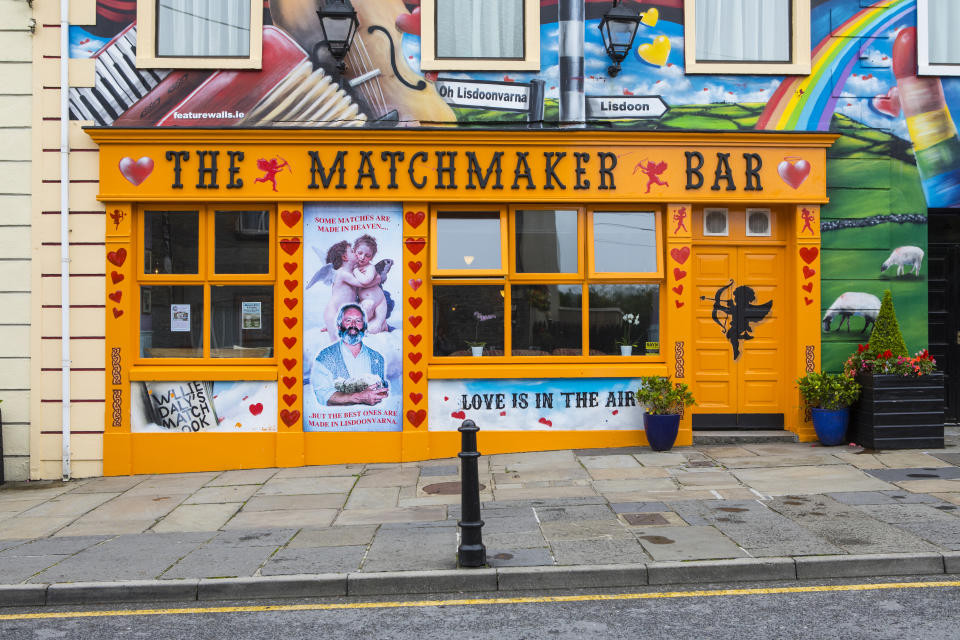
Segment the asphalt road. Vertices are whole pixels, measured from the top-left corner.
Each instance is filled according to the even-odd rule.
[[[0,637],[4,640],[72,638],[122,639],[244,639],[417,638],[486,638],[499,640],[589,638],[729,638],[735,632],[737,640],[781,638],[922,638],[926,640],[958,637],[960,581],[926,579],[872,580],[709,585],[695,590],[682,588],[607,591],[531,592],[505,598],[494,596],[464,599],[455,594],[410,597],[402,600],[349,599],[260,601],[201,604],[197,603],[26,609],[0,609]]]

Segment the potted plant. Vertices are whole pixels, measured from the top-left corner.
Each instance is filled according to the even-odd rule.
[[[617,341],[621,351],[621,356],[628,356],[632,355],[632,349],[637,346],[631,335],[633,326],[638,326],[640,322],[640,318],[639,314],[622,314],[621,323],[623,327],[623,338]]]
[[[845,373],[856,378],[862,387],[861,398],[852,408],[850,439],[865,447],[873,449],[940,448],[944,447],[944,375],[936,371],[936,362],[925,348],[910,357],[903,340],[896,317],[889,289],[884,296],[870,340],[849,357],[844,366]]]
[[[810,372],[797,380],[800,392],[805,403],[810,409],[815,431],[821,444],[831,446],[842,444],[846,441],[846,433],[849,421],[850,407],[859,397],[861,386],[853,377],[844,373],[836,374]]]
[[[672,447],[678,434],[679,422],[685,407],[692,405],[696,402],[685,383],[671,384],[669,377],[659,376],[641,377],[641,385],[636,394],[636,400],[647,408],[644,414],[644,428],[649,444],[654,451],[667,451]]]
[[[481,357],[486,343],[482,341],[480,341],[478,336],[480,323],[495,318],[496,314],[482,314],[478,311],[474,311],[473,314],[476,320],[475,327],[475,341],[465,341],[471,349],[472,355],[475,357]]]

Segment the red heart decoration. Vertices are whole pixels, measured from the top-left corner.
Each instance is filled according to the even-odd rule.
[[[408,281],[412,289],[415,291],[422,285],[422,279],[418,278],[414,279],[411,279]]]
[[[425,239],[421,238],[408,238],[405,240],[405,244],[408,250],[415,255],[420,253],[424,248],[426,244]]]
[[[801,286],[803,287],[800,287],[809,293],[812,292],[813,285],[812,281],[808,283]]]
[[[449,398],[448,396],[444,396],[443,400],[448,402]]]
[[[417,309],[422,303],[422,298],[416,297],[409,297],[408,300],[409,304],[415,309]]]
[[[422,393],[416,393],[410,392],[409,396],[411,400],[414,404],[419,404],[423,397]]]
[[[296,317],[284,317],[283,321],[287,328],[291,329],[297,324],[298,320]]]
[[[811,170],[809,163],[803,159],[796,160],[795,162],[785,158],[778,166],[778,172],[782,180],[794,189],[797,189],[807,178]]]
[[[405,214],[405,218],[408,223],[411,227],[416,228],[424,221],[425,217],[425,213],[422,211],[407,211]]]
[[[678,295],[681,295],[683,290],[683,286],[684,285],[680,284],[676,286],[671,289]]]
[[[417,364],[422,358],[422,354],[418,352],[412,352],[408,354],[408,358],[413,364]]]
[[[297,381],[297,377],[285,376],[281,378],[283,383],[288,389],[292,388]]]
[[[421,335],[414,334],[410,334],[408,337],[408,342],[415,347],[420,343],[422,339]]]
[[[149,157],[144,156],[135,161],[130,157],[123,157],[119,162],[118,167],[121,173],[129,182],[135,186],[139,186],[152,172],[154,168],[154,161]]]
[[[258,403],[249,405],[249,410],[251,414],[255,416],[260,414],[263,410],[263,407],[262,403]]]
[[[300,239],[285,239],[280,241],[281,249],[289,255],[293,255],[298,249],[300,245]]]
[[[678,268],[674,268],[673,273],[676,281],[682,280],[687,274],[687,272]]]
[[[415,427],[419,427],[426,417],[426,411],[421,409],[416,411],[410,410],[405,414],[409,422]]]
[[[803,269],[803,274],[805,279],[808,279],[815,275],[816,271],[808,266],[804,266]]]
[[[619,410],[613,410],[612,413],[612,415],[617,415],[619,412]]]
[[[298,361],[294,358],[285,358],[282,362],[287,370],[292,370],[296,365]]]
[[[451,413],[451,417],[462,420],[466,418],[466,415],[464,411],[458,411],[456,412]]]
[[[412,13],[403,13],[398,16],[396,20],[396,28],[402,32],[419,36],[421,32],[420,29],[420,8],[416,7]]]
[[[122,266],[127,256],[127,252],[125,248],[121,248],[115,251],[108,252],[107,257],[108,261],[118,267]]]
[[[417,273],[422,267],[422,262],[418,261],[411,261],[407,263],[409,267],[413,273]]]
[[[291,262],[285,262],[283,265],[288,274],[292,274],[296,271],[297,267],[297,263]]]
[[[419,382],[423,375],[423,371],[412,371],[408,373],[408,377],[415,383]]]
[[[805,296],[804,299],[806,305],[808,305],[812,304],[813,300]]]
[[[801,247],[799,250],[799,254],[801,258],[805,263],[810,264],[818,257],[819,251],[817,247]]]
[[[549,420],[545,418],[539,418],[538,422],[545,425],[549,427],[552,427],[552,421]]]
[[[300,416],[300,412],[297,410],[290,411],[290,410],[285,409],[280,412],[280,416],[285,425],[290,426],[294,424],[299,420]]]
[[[284,337],[282,340],[285,346],[289,349],[293,348],[297,341],[297,337]]]
[[[685,304],[684,302],[679,300],[674,300],[676,308],[681,308]]]
[[[289,211],[285,210],[281,212],[281,218],[285,224],[289,227],[294,227],[299,221],[301,217],[301,212],[298,210]]]
[[[113,308],[113,314],[115,318],[118,318],[124,313],[123,310],[117,309],[118,308]]]
[[[108,294],[108,298],[118,304],[121,302],[122,292],[120,291],[116,291],[116,292]]]
[[[873,98],[872,102],[872,106],[878,111],[893,118],[897,118],[901,111],[901,102],[898,87],[894,86],[884,95],[879,95]]]
[[[686,246],[679,248],[675,248],[671,250],[671,256],[677,263],[682,264],[686,262],[689,257],[690,253],[690,248]]]
[[[410,316],[409,315],[408,320],[413,327],[417,327],[422,321],[422,317],[420,316]]]
[[[502,411],[498,414],[501,416],[505,416],[506,415],[506,411]]]
[[[111,274],[111,279],[113,284],[117,284],[118,283],[124,279],[124,275],[116,271],[112,271]]]
[[[294,279],[285,279],[284,284],[288,290],[292,292],[299,284],[298,280]]]
[[[296,401],[298,396],[295,394],[284,394],[282,397],[285,404],[289,406],[293,406]]]
[[[297,298],[286,298],[284,299],[284,303],[288,308],[289,309],[293,309],[297,306],[298,300]]]

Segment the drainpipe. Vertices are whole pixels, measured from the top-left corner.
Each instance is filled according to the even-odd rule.
[[[584,54],[584,25],[585,13],[584,0],[560,0],[558,4],[559,39],[559,66],[560,88],[559,117],[561,126],[576,127],[583,127],[585,122],[584,71],[585,67]]]
[[[70,443],[71,419],[71,403],[70,376],[71,370],[70,347],[70,301],[69,198],[69,70],[69,0],[60,0],[60,189],[61,312],[61,351],[62,367],[61,371],[62,425],[62,480],[69,481],[71,474]]]

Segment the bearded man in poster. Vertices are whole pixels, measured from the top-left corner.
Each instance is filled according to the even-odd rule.
[[[340,308],[336,322],[340,340],[319,351],[313,363],[310,378],[317,401],[323,406],[352,405],[361,404],[376,405],[388,396],[388,389],[384,374],[384,359],[380,353],[364,345],[362,341],[367,329],[366,316],[359,304],[347,303]]]

